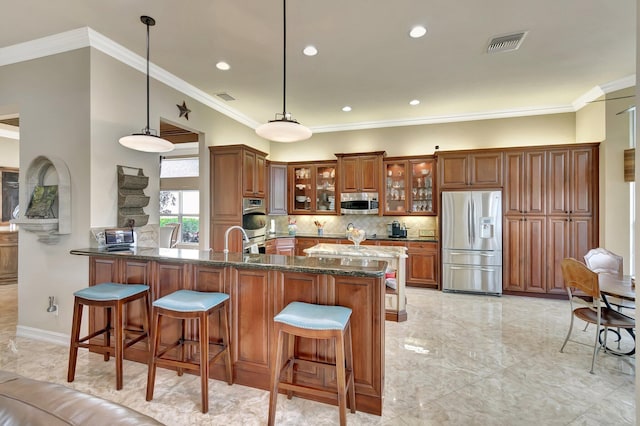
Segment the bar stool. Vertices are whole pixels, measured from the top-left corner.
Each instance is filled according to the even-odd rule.
[[[116,389],[120,390],[123,386],[123,362],[125,349],[135,344],[149,336],[149,307],[150,299],[149,286],[137,284],[102,283],[79,290],[74,293],[74,307],[71,336],[67,382],[74,382],[78,348],[86,348],[104,355],[104,360],[108,361],[111,355],[116,357]],[[103,328],[80,338],[80,330],[84,306],[104,308],[106,322]],[[142,298],[143,313],[142,318],[142,329],[135,329],[125,328],[124,319],[124,306],[129,303]],[[103,344],[93,343],[88,341],[103,334]],[[111,335],[115,331],[115,338],[114,347],[111,346]],[[127,334],[136,334],[138,336],[127,341]],[[115,311],[115,323],[112,327],[112,311]],[[147,352],[149,343],[147,338]]]
[[[183,373],[183,369],[199,371],[201,379],[202,407],[202,413],[208,413],[208,384],[210,365],[223,355],[226,368],[227,382],[230,386],[233,382],[229,346],[229,330],[227,314],[228,295],[223,293],[193,291],[189,290],[178,290],[153,302],[152,341],[152,349],[148,372],[146,400],[150,402],[153,398],[156,370],[156,366],[176,367],[180,377]],[[163,317],[169,317],[181,320],[181,334],[178,340],[163,349],[160,348],[161,321]],[[222,348],[209,360],[209,346],[213,344],[209,342],[209,315],[215,312],[219,312],[222,338],[221,343],[214,344]],[[196,319],[199,324],[199,340],[185,340],[185,322],[189,319]],[[186,360],[185,355],[187,345],[197,345],[199,352],[199,360]],[[171,349],[177,349],[180,356],[180,360],[163,357]]]
[[[351,309],[340,306],[319,305],[300,302],[292,302],[274,317],[274,338],[276,338],[276,353],[271,366],[270,399],[268,425],[274,425],[278,392],[279,388],[287,390],[287,398],[291,399],[294,391],[312,395],[332,398],[338,402],[341,426],[346,424],[346,398],[348,390],[350,412],[355,413],[356,409],[353,370],[352,347],[350,321]],[[334,366],[336,373],[337,391],[324,388],[312,388],[306,385],[293,384],[293,365],[302,363],[316,365],[322,367]],[[295,341],[296,337],[333,340],[335,348],[335,364],[302,360],[295,357]],[[282,358],[283,346],[287,348],[287,359],[283,366]]]

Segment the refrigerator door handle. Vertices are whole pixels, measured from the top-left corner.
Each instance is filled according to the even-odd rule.
[[[471,226],[470,224],[471,230],[472,239],[471,243],[474,248],[476,244],[476,239],[475,220],[476,216],[475,205],[473,198],[471,200],[471,210],[472,208],[471,215]]]
[[[471,200],[470,198],[467,202],[467,228],[468,246],[472,248],[471,225]]]

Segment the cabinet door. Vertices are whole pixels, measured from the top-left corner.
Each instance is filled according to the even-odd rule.
[[[270,175],[269,184],[269,214],[274,215],[287,215],[287,164],[270,164],[269,169],[269,177]]]
[[[254,196],[261,198],[263,198],[266,196],[267,188],[267,162],[265,157],[256,153],[255,163],[254,186]]]
[[[441,189],[452,188],[466,187],[469,181],[468,176],[468,156],[465,154],[446,154],[438,158],[439,168],[439,178],[438,183]]]
[[[469,155],[470,171],[469,178],[470,176],[469,183],[474,186],[481,187],[502,187],[502,152],[493,152],[491,153],[478,153]]]
[[[547,281],[547,292],[552,293],[566,293],[560,265],[562,260],[571,256],[569,218],[561,216],[549,216],[547,220],[547,268],[548,272]]]
[[[523,198],[523,194],[525,186],[524,180],[526,179],[524,169],[524,155],[520,152],[507,152],[505,160],[505,168],[504,203],[505,215],[518,215],[524,213]],[[508,278],[505,273],[504,279],[507,280]],[[508,289],[509,286],[505,285],[504,288]]]
[[[570,214],[579,214],[592,215],[594,207],[594,187],[598,181],[598,175],[597,171],[594,167],[594,157],[592,148],[587,148],[583,149],[574,149],[570,151],[571,159],[570,182],[571,199],[569,211]]]
[[[545,214],[546,210],[546,184],[547,180],[546,171],[546,152],[524,152],[524,168],[522,198],[522,204],[523,212],[529,214]],[[509,183],[506,181],[505,186]]]
[[[522,232],[523,216],[506,216],[504,223],[504,241],[503,254],[504,258],[503,285],[503,289],[507,291],[525,291],[524,274],[524,262],[525,258],[524,249],[524,233]],[[513,160],[515,156],[507,156],[507,164],[510,170],[513,165]],[[509,183],[509,179],[507,179],[507,184]]]
[[[339,179],[341,192],[348,193],[360,192],[359,186],[358,171],[359,162],[356,157],[343,157],[340,162]]]
[[[408,210],[407,206],[410,196],[410,190],[407,184],[407,179],[410,175],[406,161],[385,161],[383,164],[385,179],[384,191],[382,195],[384,200],[383,205],[384,210],[383,215],[406,215]]]
[[[336,194],[335,188],[336,180],[335,176],[337,163],[329,163],[327,164],[318,164],[314,167],[315,173],[315,193],[316,207],[315,214],[335,214],[336,212],[335,194]]]
[[[243,168],[242,172],[243,192],[243,197],[254,197],[257,191],[255,186],[256,176],[255,177],[256,169],[256,154],[253,152],[247,150],[243,150]]]
[[[365,192],[380,192],[380,186],[381,160],[380,162],[381,156],[364,156],[360,157],[359,173],[360,185],[360,191]]]
[[[569,214],[569,201],[568,197],[569,191],[569,150],[554,150],[549,152],[548,159],[547,175],[548,173],[547,210],[548,214],[554,215],[561,214]]]
[[[290,193],[291,198],[289,211],[293,214],[307,214],[312,213],[315,209],[316,198],[315,183],[314,177],[315,173],[315,168],[311,165],[289,165]]]
[[[528,292],[541,293],[546,293],[546,264],[545,260],[546,242],[546,218],[543,216],[524,216],[522,229],[523,235],[523,250],[525,262],[523,262],[524,270],[524,280],[525,286],[524,290]]]
[[[410,174],[408,181],[409,187],[407,191],[408,207],[408,211],[413,215],[432,215],[436,214],[436,201],[434,184],[435,162],[430,160],[410,160],[408,169]]]
[[[406,245],[408,246],[407,273],[406,284],[414,286],[436,288],[438,287],[438,255],[436,243],[424,243],[410,242]]]
[[[295,256],[296,238],[280,238],[276,240],[276,254],[291,256]]]
[[[319,239],[311,238],[296,238],[296,242],[295,243],[296,247],[295,254],[299,256],[306,256],[304,249],[312,247],[316,245],[320,242]]]

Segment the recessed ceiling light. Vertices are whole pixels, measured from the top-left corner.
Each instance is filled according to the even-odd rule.
[[[412,106],[416,106],[420,104],[420,101],[416,99],[412,100],[408,103]]]
[[[307,46],[303,49],[303,53],[307,56],[313,56],[317,55],[318,51],[316,47],[311,45],[308,46]]]
[[[349,106],[344,106],[342,109],[342,111],[347,112],[349,112],[353,109]]]
[[[225,71],[230,69],[230,65],[227,62],[221,61],[217,63],[216,66],[219,70],[221,70]]]
[[[411,29],[409,33],[410,37],[414,38],[418,38],[422,37],[426,34],[427,30],[424,26],[416,26]]]

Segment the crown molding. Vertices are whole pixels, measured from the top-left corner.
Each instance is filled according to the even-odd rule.
[[[6,47],[0,49],[0,66],[12,64],[86,47],[92,47],[141,72],[146,74],[146,59],[88,27],[84,27]],[[564,105],[474,113],[406,119],[352,123],[343,125],[331,125],[310,127],[314,133],[332,132],[406,126],[493,119],[572,112],[576,112],[590,102],[608,93],[630,87],[635,85],[635,74],[597,86],[596,86],[573,101],[571,105]],[[212,96],[150,62],[149,73],[151,77],[242,124],[254,129],[261,124],[218,100]]]
[[[522,109],[517,109],[450,115],[423,117],[410,119],[367,122],[353,123],[342,125],[335,125],[311,127],[312,133],[320,133],[369,129],[391,127],[412,126],[416,125],[437,124],[455,122],[471,121],[495,119],[552,114],[576,112],[570,104],[565,106],[552,106]]]

